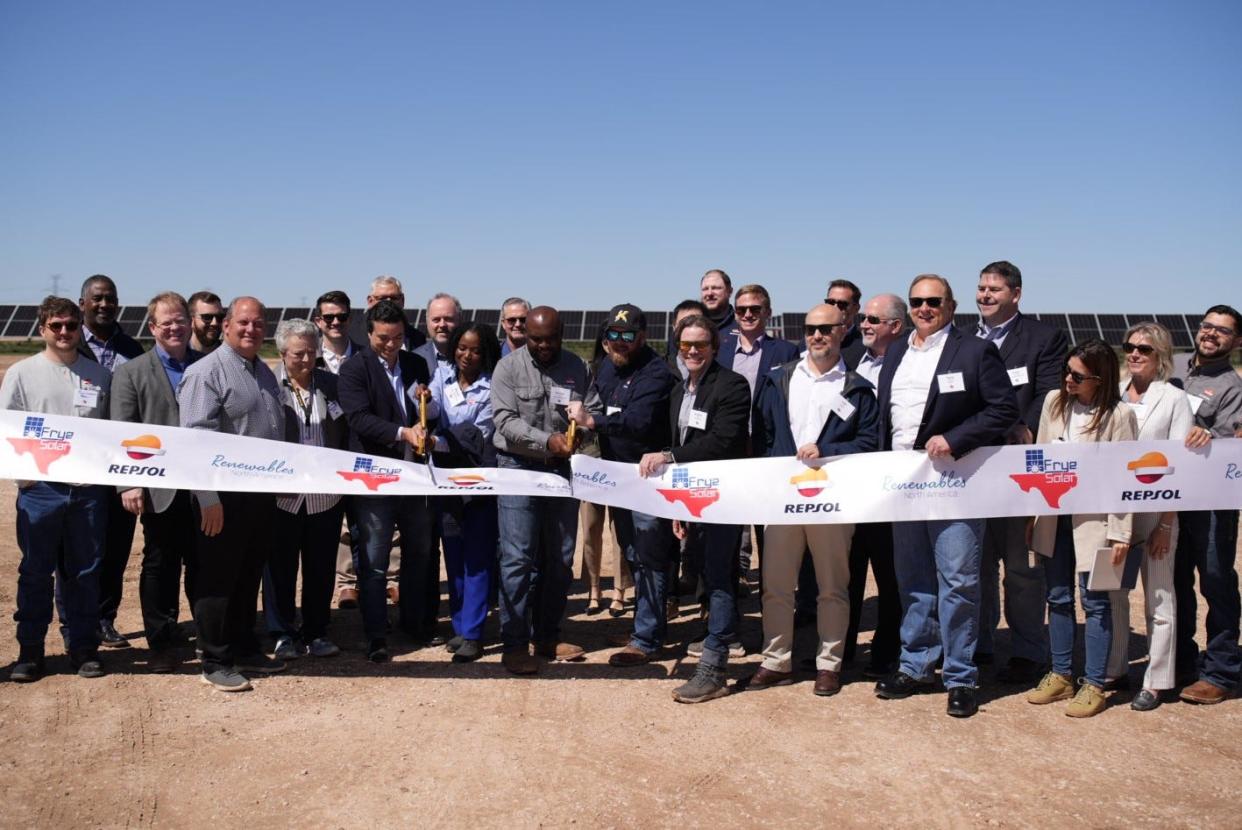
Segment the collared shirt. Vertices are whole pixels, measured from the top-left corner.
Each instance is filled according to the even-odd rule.
[[[99,364],[110,371],[127,362],[128,358],[116,351],[117,336],[120,331],[119,326],[115,327],[112,336],[105,340],[98,338],[91,329],[83,325],[82,329],[84,341],[94,354]]]
[[[1174,377],[1181,381],[1195,417],[1195,424],[1209,430],[1213,437],[1232,437],[1242,424],[1242,381],[1227,358],[1213,361],[1205,365],[1196,365],[1194,352],[1183,360],[1176,361]]]
[[[693,409],[697,390],[697,382],[692,389],[690,377],[688,373],[682,382],[683,390],[682,401],[679,410],[678,420],[679,444],[684,444],[689,427],[690,414]]]
[[[879,381],[879,377],[883,367],[884,355],[874,355],[869,349],[864,352],[855,371],[860,376],[870,381],[874,388],[873,393],[878,389]]]
[[[403,381],[400,360],[394,360],[392,367],[381,357],[377,353],[376,357],[390,384],[402,413],[403,419],[407,417],[407,408],[405,388]],[[398,427],[398,440],[402,428]]]
[[[989,326],[981,320],[977,323],[976,335],[980,338],[994,343],[997,348],[1000,349],[1004,341],[1008,334],[1012,329],[1018,318],[1018,314],[1016,313],[1007,320],[997,326]]]
[[[910,332],[909,346],[895,372],[891,385],[890,414],[892,437],[892,449],[897,450],[911,450],[917,438],[936,368],[946,341],[949,327],[945,327],[925,339],[923,346],[916,346],[914,340],[918,332]]]
[[[841,358],[835,367],[822,374],[818,374],[808,358],[803,358],[795,368],[790,379],[788,410],[791,429],[796,445],[800,447],[817,441],[837,399],[841,398],[848,369]]]
[[[345,354],[338,354],[325,346],[321,345],[320,352],[324,368],[333,374],[338,375],[340,370],[341,364],[355,353],[352,341],[347,340]]]
[[[492,402],[495,430],[492,441],[500,452],[519,455],[543,462],[561,463],[563,459],[554,458],[547,452],[547,442],[553,433],[564,433],[568,427],[565,405],[553,403],[553,398],[568,395],[569,399],[583,401],[591,413],[600,411],[598,396],[589,390],[588,370],[581,358],[564,348],[550,365],[545,366],[538,363],[527,347],[521,347],[500,360],[492,376]]]
[[[450,427],[462,424],[472,424],[482,433],[485,444],[485,463],[494,462],[494,452],[488,453],[487,449],[492,447],[494,424],[491,397],[491,377],[481,374],[465,389],[461,390],[456,366],[450,365],[438,367],[430,385],[431,398],[440,408],[442,425]],[[455,402],[450,401],[448,390],[455,385],[462,393],[461,398]],[[437,436],[436,441],[438,450],[447,450],[447,443],[442,436]]]
[[[743,346],[742,337],[738,336],[734,353],[732,369],[746,378],[753,397],[762,358],[762,345],[765,335],[760,334],[755,340],[751,350],[747,351]]]
[[[158,343],[153,347],[175,393],[179,386],[187,366],[192,362],[193,356],[188,350],[184,359],[180,360],[172,357]]]
[[[222,343],[218,348],[189,366],[183,375],[178,392],[181,427],[274,440],[284,440],[284,416],[279,384],[272,370],[260,359],[247,359],[234,350],[228,343]],[[219,496],[213,491],[193,490],[193,494],[203,508],[219,504]]]
[[[329,416],[324,403],[317,396],[313,381],[310,389],[305,391],[295,388],[281,364],[276,371],[280,385],[282,404],[295,415],[299,431],[299,441],[303,446],[324,447],[323,423]],[[276,501],[279,509],[295,514],[305,505],[306,514],[318,514],[334,507],[341,499],[341,494],[315,493],[278,494]]]

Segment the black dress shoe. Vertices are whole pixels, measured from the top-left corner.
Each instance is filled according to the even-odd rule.
[[[471,662],[478,659],[482,656],[482,648],[479,640],[463,639],[451,658],[453,663],[464,663]]]
[[[930,681],[918,680],[899,670],[889,677],[876,682],[875,691],[877,697],[890,700],[903,699],[913,695],[932,691],[934,684]]]
[[[382,638],[378,638],[370,640],[367,650],[367,657],[371,662],[378,663],[389,662],[390,656],[387,647],[386,640]]]
[[[959,718],[971,717],[978,712],[977,690],[972,687],[959,686],[949,689],[948,694],[947,714],[952,717]]]
[[[1135,696],[1130,704],[1130,708],[1136,711],[1150,711],[1156,709],[1161,705],[1162,701],[1160,692],[1156,690],[1142,689]]]
[[[107,648],[112,648],[117,649],[130,647],[130,642],[117,631],[112,621],[106,620],[102,620],[100,624],[100,637],[101,645]]]

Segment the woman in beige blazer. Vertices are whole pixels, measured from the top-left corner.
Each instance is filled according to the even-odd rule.
[[[1142,547],[1142,571],[1149,658],[1141,689],[1131,702],[1131,709],[1146,712],[1161,705],[1161,692],[1175,687],[1176,607],[1174,584],[1174,554],[1177,544],[1176,511],[1169,510],[1159,513],[1135,513],[1132,532],[1135,545]],[[1121,383],[1121,398],[1136,414],[1139,440],[1183,440],[1191,448],[1206,446],[1211,434],[1196,425],[1185,392],[1164,382],[1173,373],[1173,354],[1170,333],[1156,322],[1145,322],[1132,326],[1126,333],[1122,346],[1130,379]],[[1129,666],[1130,607],[1128,590],[1109,592],[1112,615],[1112,640],[1107,675],[1110,687],[1125,687]]]
[[[1074,717],[1090,717],[1102,711],[1106,704],[1103,690],[1111,640],[1111,616],[1108,592],[1087,590],[1087,579],[1098,548],[1112,547],[1114,565],[1124,560],[1130,546],[1132,514],[1087,514],[1079,515],[1041,516],[1031,521],[1031,549],[1049,558],[1045,564],[1049,617],[1049,635],[1052,669],[1026,698],[1033,704],[1047,704],[1073,696],[1065,714]],[[1137,434],[1136,418],[1130,408],[1120,405],[1118,358],[1110,346],[1095,338],[1076,345],[1069,353],[1061,389],[1049,392],[1042,409],[1037,444],[1065,441],[1071,443],[1134,440]],[[1084,677],[1076,695],[1072,678],[1072,659],[1075,629],[1074,589],[1077,582],[1086,619]]]

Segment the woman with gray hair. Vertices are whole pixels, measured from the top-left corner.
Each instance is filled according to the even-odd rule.
[[[1132,538],[1141,549],[1141,569],[1144,592],[1149,659],[1142,687],[1131,702],[1131,709],[1146,712],[1161,705],[1161,692],[1175,687],[1176,607],[1174,584],[1174,557],[1177,541],[1177,513],[1172,509],[1157,513],[1134,513]],[[1130,378],[1120,382],[1122,401],[1132,409],[1138,422],[1138,440],[1184,439],[1189,448],[1205,446],[1210,435],[1195,424],[1185,391],[1165,382],[1173,371],[1173,354],[1170,333],[1156,322],[1142,322],[1128,328],[1122,346]],[[1128,684],[1130,615],[1128,590],[1110,592],[1112,615],[1112,643],[1107,675],[1110,688],[1121,688]],[[1150,452],[1135,462],[1154,468],[1168,466],[1163,456]]]
[[[269,632],[276,640],[275,657],[286,661],[307,652],[323,658],[339,653],[339,648],[326,636],[335,577],[337,546],[344,507],[340,494],[279,494],[276,515],[276,545],[266,565],[263,580],[265,622]],[[285,413],[287,439],[308,446],[345,449],[348,433],[346,421],[337,398],[337,376],[314,366],[319,350],[319,329],[306,319],[289,319],[279,324],[274,338],[282,361],[276,372]],[[302,570],[301,628],[297,626],[295,599],[299,562]]]

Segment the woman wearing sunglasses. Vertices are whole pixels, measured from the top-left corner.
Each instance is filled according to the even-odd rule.
[[[1132,532],[1132,514],[1083,514],[1035,517],[1030,528],[1031,549],[1049,558],[1045,565],[1049,619],[1049,634],[1052,668],[1026,698],[1032,704],[1046,704],[1073,697],[1065,713],[1072,717],[1092,717],[1106,708],[1104,689],[1111,642],[1112,619],[1108,592],[1088,590],[1088,576],[1098,549],[1111,546],[1113,565],[1121,564],[1128,553]],[[1119,362],[1113,349],[1100,339],[1090,339],[1073,347],[1069,352],[1061,388],[1048,393],[1043,406],[1036,443],[1045,444],[1061,441],[1076,443],[1135,440],[1138,426],[1131,408],[1121,405],[1119,386]],[[1075,694],[1072,667],[1075,625],[1074,594],[1077,583],[1086,620],[1084,676]]]
[[[1177,512],[1170,510],[1158,513],[1135,513],[1132,538],[1142,549],[1141,571],[1143,583],[1149,659],[1141,689],[1131,702],[1131,709],[1146,712],[1161,705],[1161,692],[1175,687],[1176,611],[1174,580],[1174,555],[1177,543]],[[1196,425],[1185,392],[1165,382],[1173,371],[1173,354],[1170,333],[1155,321],[1135,324],[1126,333],[1122,346],[1130,378],[1120,384],[1122,399],[1136,414],[1139,440],[1185,440],[1186,446],[1196,448],[1207,445],[1211,434]],[[1112,615],[1112,641],[1107,673],[1109,686],[1119,688],[1126,686],[1129,661],[1130,606],[1128,590],[1110,592]]]

